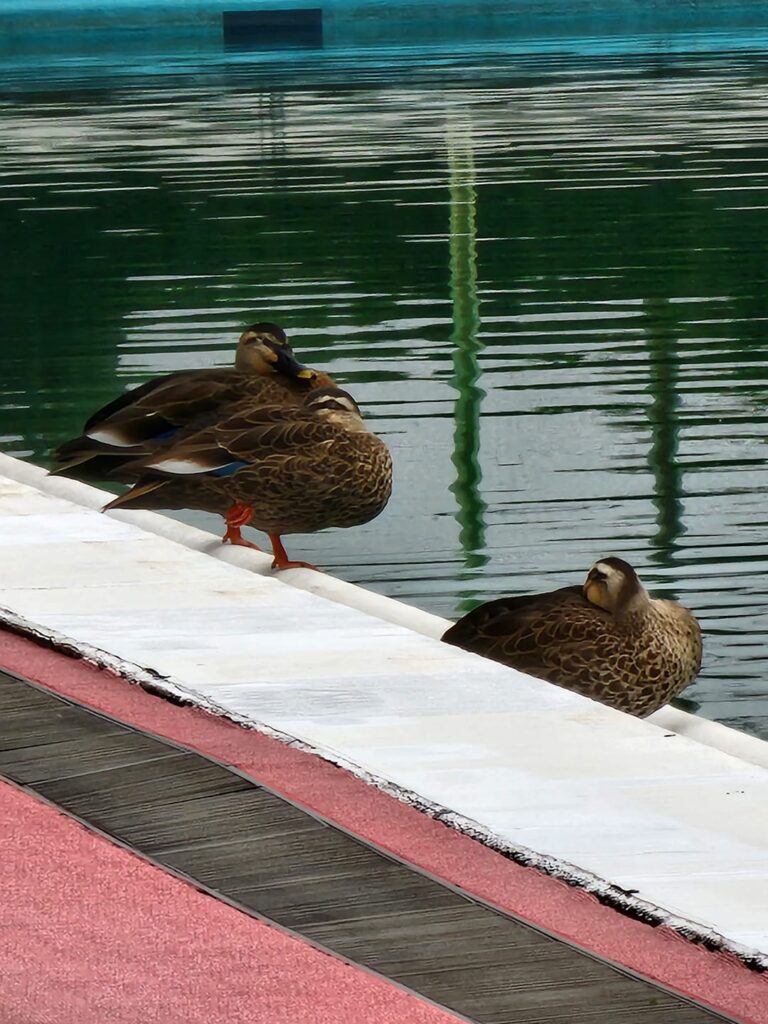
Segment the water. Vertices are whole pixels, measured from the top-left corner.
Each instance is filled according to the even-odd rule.
[[[515,58],[497,44],[470,55],[442,52],[427,64],[412,52],[346,61],[287,55],[285,60],[202,65],[195,74],[116,75],[74,85],[66,61],[42,87],[23,75],[6,84],[0,107],[0,227],[5,257],[0,286],[0,444],[5,451],[46,465],[50,449],[76,432],[88,413],[120,390],[168,369],[228,363],[240,327],[258,318],[283,323],[302,357],[348,385],[395,453],[396,489],[387,512],[366,527],[290,539],[288,551],[351,581],[451,617],[500,594],[543,590],[579,580],[596,557],[615,553],[632,561],[654,594],[677,597],[696,610],[707,636],[704,671],[686,696],[701,713],[768,738],[767,413],[768,63],[757,53]],[[187,519],[219,532],[216,519],[190,514]]]

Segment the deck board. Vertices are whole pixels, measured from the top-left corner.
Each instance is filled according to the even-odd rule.
[[[6,765],[13,766],[15,777],[18,781],[29,785],[56,780],[63,780],[109,769],[120,769],[134,764],[147,763],[175,756],[176,751],[146,737],[141,737],[140,743],[135,736],[112,733],[107,735],[81,736],[77,738],[48,743],[43,743],[25,748],[15,748],[0,750],[0,772],[4,771]]]
[[[2,738],[0,746],[1,751],[25,750],[57,740],[79,742],[86,742],[94,736],[102,737],[121,734],[120,728],[104,720],[96,719],[92,722],[84,722],[81,715],[63,704],[59,709],[46,710],[44,718],[40,706],[0,712],[3,724]]]
[[[204,760],[195,754],[176,752],[161,760],[148,759],[120,768],[110,768],[82,775],[50,780],[38,785],[39,790],[50,800],[63,806],[72,812],[94,821],[101,828],[110,831],[110,815],[116,808],[135,807],[160,821],[167,806],[201,796],[244,791],[250,786],[244,779]]]
[[[110,812],[110,824],[115,833],[132,835],[134,841],[147,855],[156,857],[164,851],[171,852],[204,843],[216,842],[211,838],[225,831],[229,842],[236,842],[258,834],[265,842],[273,837],[291,836],[306,831],[315,831],[314,819],[289,804],[277,806],[270,794],[252,786],[249,790],[206,796],[167,806],[160,821],[154,815],[150,821],[143,809],[116,807]]]
[[[583,953],[417,871],[293,805],[220,764],[116,723],[0,672],[0,708],[13,709],[0,714],[0,771],[159,863],[182,872],[248,910],[263,915],[482,1024],[614,1024],[695,1024],[726,1019]],[[77,771],[78,748],[82,753],[82,771]]]

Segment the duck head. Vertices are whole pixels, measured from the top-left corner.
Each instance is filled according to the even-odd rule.
[[[622,559],[611,556],[600,559],[592,566],[587,575],[582,591],[585,598],[592,604],[614,615],[625,613],[638,607],[647,601],[647,594],[631,565]]]
[[[342,427],[346,430],[359,431],[366,430],[360,409],[353,397],[347,392],[337,387],[317,388],[308,394],[303,403],[305,409],[312,412],[326,420]]]
[[[235,365],[238,370],[254,373],[263,376],[280,373],[309,383],[316,378],[315,372],[298,362],[286,338],[284,331],[276,324],[266,322],[254,324],[244,330],[240,337],[237,349]]]

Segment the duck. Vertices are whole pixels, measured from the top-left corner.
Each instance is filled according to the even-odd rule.
[[[65,443],[54,452],[54,475],[109,476],[125,481],[133,478],[126,465],[216,418],[221,408],[246,397],[263,404],[299,406],[309,389],[336,385],[327,374],[306,367],[297,360],[282,328],[271,322],[258,322],[248,327],[240,334],[233,366],[183,371],[158,376],[116,398],[92,414],[84,425],[81,435]]]
[[[677,695],[695,679],[702,665],[702,632],[693,613],[675,601],[651,599],[631,565],[621,558],[610,556],[593,563],[583,583],[540,594],[506,597],[478,606],[446,631],[442,641],[502,663],[638,717],[646,717]]]
[[[366,427],[359,406],[349,393],[335,386],[310,390],[300,407],[256,404],[247,399],[214,424],[190,434],[130,467],[138,479],[129,491],[108,503],[104,509],[203,509],[224,515],[226,526],[223,542],[258,548],[239,533],[247,524],[267,534],[271,543],[274,569],[318,567],[288,557],[281,538],[287,534],[310,533],[333,527],[350,527],[366,523],[383,512],[392,489],[392,459],[386,444]]]

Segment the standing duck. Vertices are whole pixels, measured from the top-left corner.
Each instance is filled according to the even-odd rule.
[[[273,323],[255,323],[242,332],[238,343],[234,366],[176,372],[157,377],[123,394],[94,413],[84,426],[82,435],[62,445],[53,455],[59,466],[52,472],[69,475],[73,469],[93,475],[111,475],[127,481],[132,478],[125,466],[192,429],[198,429],[217,417],[220,409],[244,397],[263,404],[300,405],[310,388],[333,386],[334,381],[325,374],[307,368],[297,361],[282,329]]]
[[[662,706],[694,680],[701,666],[702,644],[700,628],[693,614],[674,601],[651,599],[631,566],[620,558],[606,557],[593,564],[582,586],[571,586],[543,594],[504,598],[479,606],[446,631],[443,641],[487,657],[642,718]]]
[[[256,548],[239,534],[241,526],[250,525],[268,534],[273,550],[273,569],[316,566],[288,558],[280,537],[294,533],[309,533],[332,527],[350,527],[370,521],[384,509],[391,493],[392,461],[385,443],[366,428],[357,404],[348,393],[334,386],[310,391],[300,408],[256,405],[246,400],[222,419],[128,468],[139,476],[136,485],[104,508],[178,509],[190,507],[223,513],[228,527],[223,540]]]

